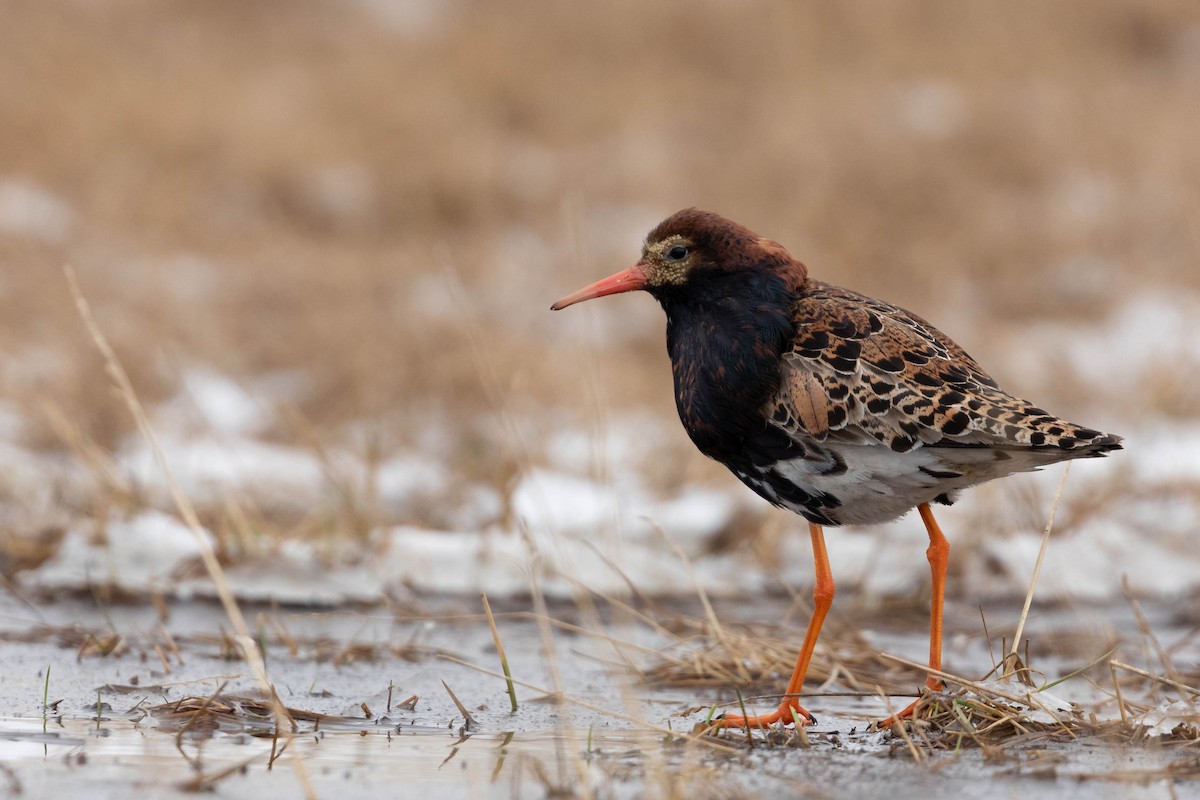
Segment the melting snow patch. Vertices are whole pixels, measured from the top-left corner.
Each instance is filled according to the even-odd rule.
[[[183,373],[181,392],[171,401],[160,408],[155,415],[160,427],[170,431],[197,430],[221,434],[247,434],[259,432],[269,424],[273,416],[270,409],[230,378],[204,368],[190,368]]]
[[[627,595],[629,583],[650,594],[694,594],[699,581],[717,594],[759,584],[759,574],[739,568],[735,556],[701,557],[688,542],[710,535],[727,523],[735,503],[717,494],[686,496],[661,504],[642,499],[617,509],[614,491],[579,478],[553,473],[534,473],[518,489],[519,503],[513,503],[526,522],[520,531],[492,528],[481,533],[426,530],[408,526],[395,527],[379,534],[381,554],[373,563],[385,585],[430,592],[469,593],[484,591],[496,596],[528,593],[533,579],[549,597],[569,598],[582,588],[607,594]],[[663,533],[681,545],[695,564],[690,572],[663,538]],[[742,582],[729,580],[730,575],[744,575]]]
[[[90,532],[77,527],[67,532],[56,555],[38,570],[23,577],[26,584],[39,589],[75,589],[97,584],[112,586],[127,592],[142,592],[173,588],[172,575],[201,555],[200,545],[191,530],[174,518],[156,511],[146,511],[126,521],[115,521],[108,524],[100,541]],[[206,541],[212,546],[212,536],[205,532]]]
[[[1200,482],[1200,423],[1193,422],[1158,426],[1133,433],[1125,439],[1127,451],[1118,457],[1129,459],[1139,479],[1144,482],[1180,482],[1185,481]],[[1200,370],[1200,361],[1196,366]]]
[[[259,502],[277,507],[311,508],[315,499],[327,486],[321,463],[312,455],[299,449],[242,438],[229,438],[219,441],[208,439],[191,440],[165,436],[160,438],[160,444],[172,474],[193,501],[201,503],[219,502],[232,497],[251,495]],[[165,496],[168,489],[166,477],[158,466],[151,448],[138,438],[118,460],[136,482]]]
[[[1036,323],[1023,323],[1021,330],[1012,335],[1004,352],[1017,371],[1033,376],[1038,382],[1051,383],[1062,380],[1062,362],[1044,357],[1044,342],[1054,341],[1078,380],[1084,383],[1093,397],[1129,403],[1140,410],[1153,407],[1153,393],[1163,385],[1163,376],[1168,368],[1185,379],[1200,369],[1200,338],[1194,335],[1195,320],[1200,317],[1200,295],[1186,291],[1171,293],[1155,289],[1131,296],[1108,316],[1089,326],[1053,320]],[[1122,381],[1114,385],[1111,368],[1113,364],[1127,365],[1129,369]]]
[[[622,503],[636,502],[635,498],[619,496],[612,488],[598,485],[593,481],[559,472],[535,470],[519,484],[512,496],[513,511],[532,529],[573,530],[591,530],[610,529],[617,519]]]
[[[1168,703],[1163,703],[1146,713],[1141,722],[1149,728],[1148,733],[1152,735],[1169,735],[1180,725],[1200,726],[1200,708],[1195,703],[1182,701],[1175,701]]]
[[[409,503],[415,497],[423,495],[429,496],[447,491],[452,481],[447,469],[439,462],[431,458],[416,454],[404,454],[390,459],[382,463],[377,470],[375,478],[379,497],[393,509],[399,509]]]
[[[1021,683],[1015,679],[998,679],[983,682],[979,685],[985,690],[991,690],[1008,703],[1016,702],[1020,709],[1022,718],[1045,724],[1061,724],[1064,718],[1071,718],[1078,710],[1074,704],[1045,690],[1038,690]]]
[[[293,540],[285,542],[267,558],[254,559],[226,568],[225,575],[233,592],[239,600],[262,603],[271,602],[298,606],[333,607],[346,603],[375,603],[386,599],[383,585],[375,571],[367,566],[332,566],[318,551],[318,544]],[[208,578],[198,578],[188,583],[188,590],[198,595],[212,595],[216,592]]]
[[[58,242],[67,236],[74,222],[75,213],[68,203],[41,186],[19,180],[8,179],[0,181],[0,228],[11,233],[26,235],[50,242]]]

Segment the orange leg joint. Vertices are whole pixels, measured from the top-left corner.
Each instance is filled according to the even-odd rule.
[[[929,667],[941,671],[942,636],[945,583],[949,553],[949,544],[933,516],[928,504],[921,504],[918,509],[927,530],[930,542],[927,552],[932,578],[932,587],[930,621]],[[911,718],[917,705],[922,701],[918,699],[901,711],[876,724],[880,728],[889,727],[903,719]],[[933,675],[928,674],[925,683],[926,688],[933,691],[941,691],[945,685]]]
[[[822,527],[809,523],[814,556],[816,580],[814,591],[814,608],[796,664],[782,701],[777,710],[768,714],[748,717],[727,715],[715,721],[718,726],[728,728],[764,728],[779,722],[786,724],[812,724],[812,715],[800,705],[798,700],[813,653],[825,618],[833,602],[835,587],[828,559]]]

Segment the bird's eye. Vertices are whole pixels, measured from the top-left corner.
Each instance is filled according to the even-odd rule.
[[[668,258],[673,261],[682,261],[688,255],[689,251],[687,247],[682,245],[676,245],[669,249],[667,253]]]

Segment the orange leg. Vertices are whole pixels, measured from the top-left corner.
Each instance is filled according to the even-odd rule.
[[[949,544],[933,516],[928,504],[923,503],[917,508],[926,527],[930,541],[927,554],[932,576],[932,595],[931,600],[929,666],[934,669],[941,670],[942,631],[945,579],[948,564]],[[898,713],[878,723],[878,728],[888,727],[901,719],[911,717],[919,699]],[[931,673],[926,679],[925,686],[932,691],[941,691],[945,685]]]
[[[802,724],[811,724],[813,720],[811,715],[799,704],[798,700],[823,622],[831,606],[835,592],[835,587],[829,564],[822,528],[810,522],[810,533],[814,555],[816,580],[814,591],[814,610],[794,670],[779,708],[770,714],[748,717],[727,715],[716,721],[720,727],[740,727],[747,728],[766,727],[780,721],[787,725],[797,720]]]

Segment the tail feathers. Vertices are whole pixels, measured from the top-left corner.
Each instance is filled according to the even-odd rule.
[[[1065,447],[1061,444],[1052,445],[1051,448],[1067,451],[1063,455],[1068,458],[1093,458],[1104,457],[1111,452],[1123,449],[1122,437],[1110,434],[1101,434],[1097,437],[1081,444]]]

